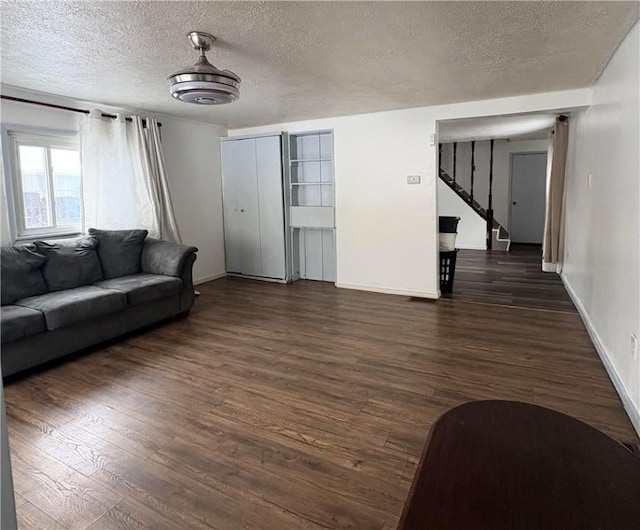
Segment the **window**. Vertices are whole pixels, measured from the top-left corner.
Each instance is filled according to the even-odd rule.
[[[11,149],[11,168],[12,178],[11,185],[17,238],[29,238],[37,236],[71,234],[81,232],[82,206],[82,186],[79,145],[77,137],[69,136],[56,136],[8,132]]]

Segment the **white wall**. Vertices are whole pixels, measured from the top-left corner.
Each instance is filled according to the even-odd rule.
[[[77,131],[79,114],[72,112],[5,100],[0,100],[0,119],[3,125],[15,124],[28,127],[43,128],[65,131]]]
[[[640,334],[640,136],[639,127],[640,108],[639,99],[640,30],[637,23],[617,51],[594,87],[592,108],[572,116],[569,127],[569,147],[566,171],[566,207],[563,279],[574,298],[603,360],[619,390],[636,428],[640,433],[640,360],[631,358],[631,333]],[[588,186],[588,174],[592,174],[592,185]]]
[[[194,266],[194,280],[200,282],[226,275],[225,266],[221,176],[219,138],[227,135],[224,127],[163,117],[162,137],[170,189],[176,217],[183,243],[192,244],[199,248],[198,256]]]
[[[543,111],[558,111],[590,105],[591,89],[577,90],[379,113],[278,124],[230,131],[230,135],[254,134],[284,130],[290,132],[329,129],[334,131],[335,157],[337,276],[337,286],[426,297],[438,297],[438,244],[436,218],[436,193],[437,147],[429,145],[429,136],[436,133],[437,120]],[[421,174],[423,178],[420,185],[407,185],[406,175]]]
[[[224,247],[222,219],[221,174],[219,156],[219,138],[226,135],[226,129],[220,126],[194,122],[156,115],[163,125],[161,132],[171,196],[179,229],[184,243],[199,247],[198,257],[194,267],[194,279],[198,281],[215,278],[225,274]],[[4,100],[0,100],[0,120],[3,126],[17,125],[31,127],[70,131],[78,131],[78,113]],[[18,97],[88,109],[88,104],[27,91],[2,90]],[[94,105],[108,112],[113,112],[119,109]]]
[[[508,232],[509,228],[510,178],[510,159],[512,153],[547,151],[548,145],[548,140],[518,140],[514,141],[502,140],[495,140],[494,145],[493,194],[494,217]],[[486,209],[488,205],[490,146],[490,141],[477,141],[475,147],[474,199]],[[459,142],[457,146],[457,169],[456,180],[465,190],[470,191],[471,146],[470,142]],[[443,144],[442,154],[443,162],[443,169],[452,177],[453,143]]]
[[[458,233],[456,240],[456,248],[463,249],[467,249],[482,250],[486,249],[486,221],[470,208],[468,204],[461,198],[446,184],[441,179],[437,179],[437,204],[438,216],[449,216],[460,217],[457,229]]]

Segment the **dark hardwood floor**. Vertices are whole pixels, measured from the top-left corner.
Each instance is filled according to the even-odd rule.
[[[620,441],[635,444],[637,438],[579,318],[557,281],[537,279],[533,271],[520,273],[528,287],[519,287],[510,279],[518,267],[505,265],[511,272],[500,272],[504,259],[462,254],[453,296],[434,303],[419,303],[404,297],[337,289],[328,283],[301,281],[289,286],[227,278],[199,286],[201,293],[189,318],[167,324],[8,383],[5,393],[20,528],[119,529],[306,529],[341,528],[390,530],[396,527],[431,424],[447,409],[470,400],[502,398],[540,404],[580,418]],[[496,301],[473,275],[490,278],[499,296]],[[503,284],[510,283],[510,295],[502,293]],[[484,258],[492,272],[479,266]]]
[[[558,275],[541,272],[542,251],[540,246],[512,244],[510,252],[490,252],[467,250],[460,250],[458,254],[453,297],[457,300],[492,304],[564,311],[576,311]]]

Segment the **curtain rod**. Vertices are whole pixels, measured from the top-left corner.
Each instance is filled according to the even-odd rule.
[[[48,103],[40,102],[32,100],[10,96],[2,94],[0,98],[18,102],[48,107],[57,109],[86,114],[90,114],[90,110],[84,109],[79,109],[71,107]],[[102,117],[114,119],[118,117],[116,115],[105,113],[101,113]],[[126,121],[132,121],[131,118],[125,118]],[[158,127],[162,127],[162,123],[158,123]],[[147,121],[143,119],[143,124]]]

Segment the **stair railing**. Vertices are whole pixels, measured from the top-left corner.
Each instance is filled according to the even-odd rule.
[[[438,158],[439,174],[448,185],[462,198],[480,215],[486,219],[486,241],[488,250],[492,250],[493,238],[494,220],[493,197],[494,163],[494,155],[495,139],[490,140],[489,175],[488,190],[487,208],[476,207],[474,198],[475,176],[476,165],[475,164],[475,141],[471,141],[471,158],[470,181],[471,185],[469,194],[460,188],[456,189],[457,161],[457,142],[453,142],[453,156],[452,177],[443,172],[442,163],[443,143],[438,143]]]
[[[490,157],[489,180],[488,201],[488,205],[486,213],[486,218],[487,226],[486,230],[487,244],[487,249],[492,250],[492,243],[493,239],[492,235],[493,227],[493,213],[494,215],[492,204],[493,197],[492,193],[493,179],[494,151],[494,142],[493,138],[490,142]]]
[[[474,184],[475,162],[475,141],[471,141],[471,163],[470,186],[470,197],[469,202],[472,207],[474,206]]]
[[[457,157],[457,142],[454,142],[453,145],[453,176],[452,174],[454,187],[455,189],[456,181],[456,177]]]

